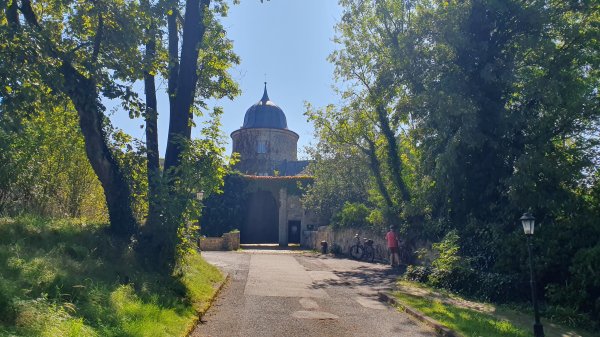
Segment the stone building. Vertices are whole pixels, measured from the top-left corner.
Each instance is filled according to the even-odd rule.
[[[300,135],[288,129],[286,117],[282,109],[269,99],[265,82],[264,94],[261,99],[246,111],[242,127],[230,134],[233,142],[232,151],[240,154],[240,159],[235,168],[243,174],[248,184],[248,195],[245,215],[240,229],[241,243],[278,243],[283,246],[293,243],[302,243],[302,232],[318,227],[318,220],[313,214],[302,207],[298,184],[308,184],[312,179],[303,173],[309,161],[297,161],[297,143]]]

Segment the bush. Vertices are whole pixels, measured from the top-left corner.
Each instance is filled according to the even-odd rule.
[[[9,289],[9,284],[4,279],[0,277],[0,322],[10,324],[14,323],[16,316],[16,310],[14,304],[13,299],[10,295],[14,292]]]
[[[598,329],[599,325],[598,321],[594,321],[590,316],[585,313],[581,312],[575,308],[571,307],[553,306],[547,306],[544,310],[544,316],[553,321],[562,325],[574,328],[584,328],[592,331]]]
[[[367,219],[370,214],[370,210],[364,204],[360,203],[354,203],[346,202],[343,207],[342,210],[333,217],[333,225],[336,227],[359,227],[364,226],[368,223]]]
[[[404,276],[405,280],[423,283],[435,288],[448,290],[462,295],[480,300],[501,303],[507,302],[521,298],[526,295],[517,289],[529,289],[527,288],[519,287],[515,277],[505,275],[496,273],[487,273],[479,272],[471,268],[459,268],[451,270],[446,270],[430,267],[409,265]]]
[[[572,260],[572,264],[569,270],[571,277],[571,282],[564,284],[550,284],[546,286],[546,295],[550,303],[560,307],[575,308],[581,312],[586,312],[595,320],[600,322],[600,244],[590,248],[580,250]]]
[[[428,281],[429,276],[431,273],[431,268],[423,266],[421,266],[409,265],[406,270],[405,275],[404,273],[404,278],[409,281],[413,281],[423,283],[427,283]]]
[[[241,228],[246,211],[247,205],[247,182],[241,174],[235,172],[227,175],[224,179],[223,193],[213,193],[204,200],[201,219],[201,231],[202,235],[214,237],[219,237],[225,233]]]
[[[405,276],[407,280],[420,282],[436,288],[445,289],[466,296],[486,301],[503,302],[517,299],[521,296],[525,296],[518,289],[524,289],[518,286],[518,277],[495,273],[482,272],[471,267],[471,260],[459,255],[460,247],[458,243],[460,239],[456,231],[449,231],[440,243],[434,243],[432,247],[437,256],[431,263],[431,267],[419,266],[408,266]]]

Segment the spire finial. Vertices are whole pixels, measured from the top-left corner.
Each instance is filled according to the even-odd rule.
[[[269,99],[267,92],[267,83],[265,80],[264,85],[264,90],[263,97],[261,99],[262,102],[267,102]]]

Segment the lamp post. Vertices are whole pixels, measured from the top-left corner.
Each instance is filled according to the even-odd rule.
[[[530,274],[530,280],[532,299],[533,304],[535,321],[533,327],[534,337],[544,337],[543,326],[540,322],[540,319],[536,294],[536,287],[535,283],[534,274],[532,254],[532,250],[531,237],[534,233],[535,218],[533,216],[530,212],[526,212],[520,219],[522,223],[525,234],[527,238],[527,242],[529,258]]]

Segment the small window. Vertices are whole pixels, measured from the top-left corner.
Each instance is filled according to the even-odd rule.
[[[258,141],[257,146],[257,153],[266,153],[267,151],[267,146],[266,141]]]

